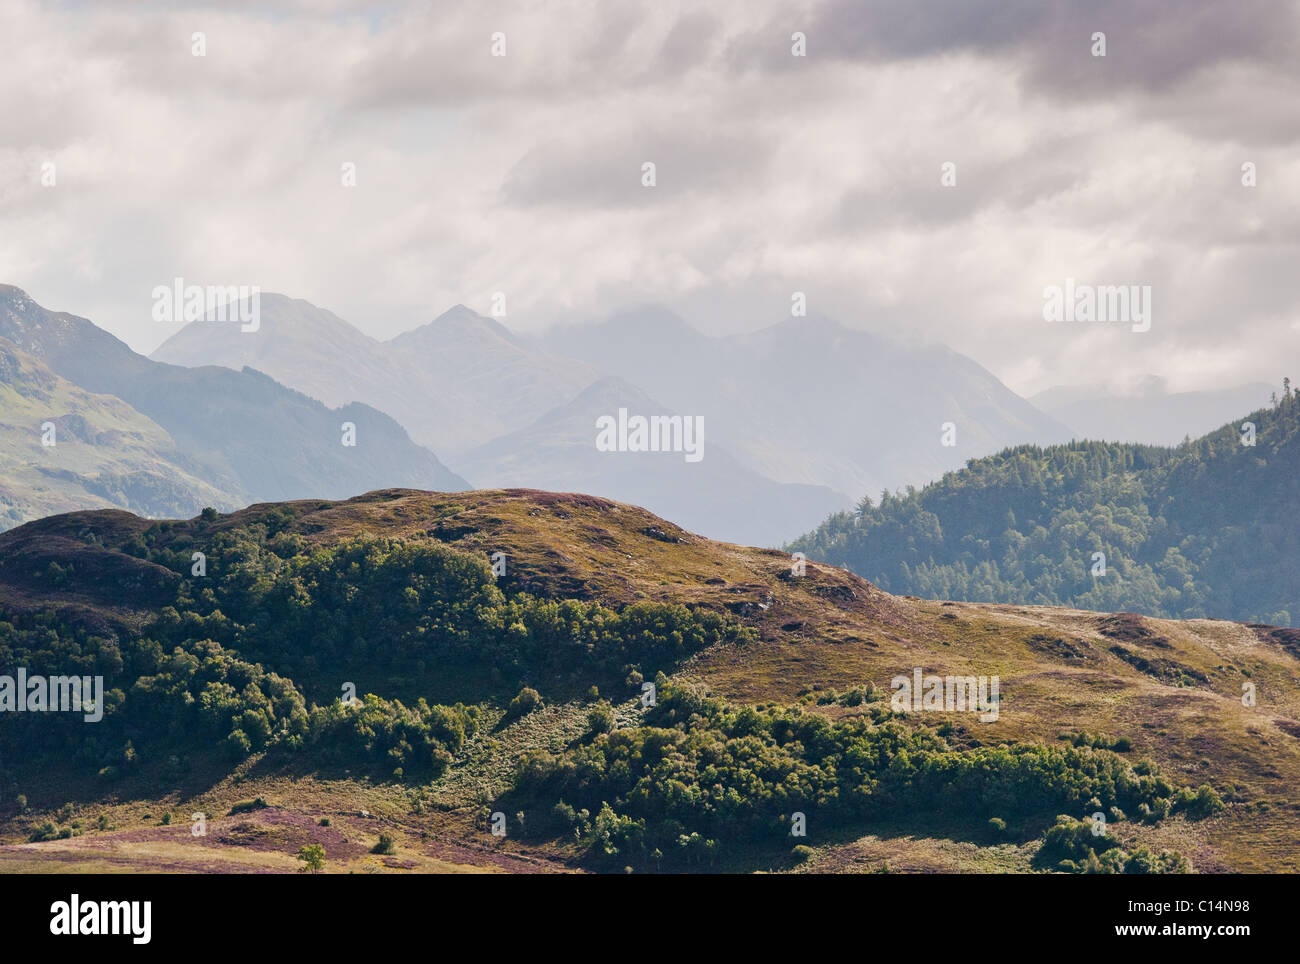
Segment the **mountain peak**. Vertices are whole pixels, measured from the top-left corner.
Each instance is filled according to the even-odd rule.
[[[504,340],[513,345],[519,346],[517,336],[497,320],[478,313],[461,303],[457,303],[426,324],[402,333],[389,340],[389,344],[401,344],[416,340],[423,342],[432,340],[440,341],[450,336],[457,338],[492,338]]]

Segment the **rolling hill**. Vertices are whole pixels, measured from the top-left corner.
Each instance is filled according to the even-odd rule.
[[[50,514],[85,508],[120,507],[154,517],[198,513],[205,505],[229,510],[237,505],[225,492],[203,479],[202,469],[180,451],[164,429],[114,396],[92,394],[55,375],[42,362],[0,337],[0,530]],[[43,426],[53,426],[48,446]]]
[[[1290,800],[1300,769],[1300,641],[1293,630],[1206,620],[1176,621],[1035,606],[932,602],[889,594],[845,571],[810,561],[801,575],[785,553],[711,542],[633,506],[592,497],[517,489],[439,494],[389,489],[344,501],[297,501],[161,523],[120,511],[79,512],[40,520],[0,535],[0,670],[104,675],[104,720],[90,725],[74,714],[0,713],[0,868],[6,870],[291,871],[302,846],[323,846],[326,872],[811,870],[848,872],[1293,871],[1300,869],[1300,808]],[[892,699],[895,678],[923,674],[1000,679],[994,720],[957,709],[916,712]],[[192,576],[192,553],[206,553],[206,576]],[[504,574],[489,571],[492,554],[504,554]]]
[[[1227,618],[1294,626],[1300,615],[1300,531],[1296,523],[1300,497],[1300,399],[1293,395],[1177,449],[1090,441],[1051,447],[1021,446],[977,461],[918,491],[886,495],[877,506],[866,498],[854,512],[837,514],[789,548],[857,572],[893,592],[937,598],[1075,606],[1099,610],[1129,609],[1154,616]]]

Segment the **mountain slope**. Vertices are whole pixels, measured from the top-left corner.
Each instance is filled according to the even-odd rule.
[[[46,672],[75,665],[117,691],[89,741],[79,715],[0,714],[0,867],[10,870],[290,870],[303,843],[321,842],[329,871],[644,869],[784,870],[1007,871],[1191,866],[1200,871],[1297,871],[1300,816],[1289,803],[1300,766],[1300,643],[1293,631],[1209,621],[1177,622],[1063,609],[930,602],[892,596],[844,571],[813,563],[796,578],[785,554],[711,542],[637,508],[591,497],[518,490],[447,495],[390,489],[340,503],[295,502],[160,524],[115,511],[53,516],[0,535],[0,663]],[[904,712],[891,708],[892,679],[923,673],[1001,677],[997,720],[960,711]],[[1110,815],[1102,838],[1074,833],[1099,802]],[[210,813],[204,838],[158,814]],[[807,838],[791,852],[790,810],[807,814]],[[397,844],[395,858],[367,853],[381,829]],[[671,853],[639,848],[674,827]],[[191,552],[208,553],[207,577],[190,577]],[[657,682],[658,705],[642,708],[642,678]],[[506,837],[489,831],[491,813],[510,815]],[[501,551],[507,573],[493,581],[486,559]],[[338,700],[343,680],[355,684],[360,706]],[[1258,687],[1259,703],[1242,701],[1243,682]],[[607,807],[587,803],[595,779]],[[671,806],[667,823],[646,806]]]
[[[856,512],[837,515],[791,546],[813,557],[846,566],[892,591],[931,597],[1077,606],[1101,610],[1128,609],[1154,615],[1228,618],[1291,625],[1300,617],[1300,537],[1296,522],[1300,493],[1300,399],[1292,397],[1178,449],[1094,442],[1042,449],[1025,445],[975,462],[918,492],[886,497],[877,507],[866,500]],[[1255,445],[1243,445],[1243,424],[1255,425]]]
[[[238,502],[194,473],[197,469],[161,427],[114,396],[91,394],[54,374],[50,369],[6,339],[0,337],[0,530],[49,514],[85,508],[118,507],[153,516],[193,514],[208,505],[223,509],[233,508]],[[53,445],[43,445],[43,425],[53,424]]]
[[[974,457],[1018,443],[1067,441],[1073,433],[1017,396],[970,359],[944,348],[910,348],[815,317],[790,319],[755,333],[721,338],[705,337],[668,312],[652,308],[620,315],[604,323],[550,331],[540,341],[556,352],[579,358],[608,373],[621,376],[681,411],[705,415],[717,438],[751,469],[778,481],[826,485],[839,492],[875,491],[928,481]],[[942,445],[943,424],[956,425],[955,446]]]
[[[257,332],[241,333],[239,326],[217,321],[194,322],[183,327],[152,354],[153,360],[186,366],[218,365],[238,369],[248,365],[331,406],[360,400],[394,416],[419,443],[445,453],[457,453],[529,424],[541,413],[573,397],[595,375],[584,364],[552,357],[522,344],[500,324],[458,305],[426,324],[384,343],[370,338],[329,311],[273,293],[261,295],[261,327]]]
[[[234,501],[283,499],[315,494],[341,498],[378,485],[398,482],[447,490],[465,489],[465,481],[450,471],[430,452],[412,443],[402,428],[384,413],[355,402],[335,411],[250,369],[235,371],[214,366],[192,369],[150,361],[84,318],[44,310],[17,288],[0,286],[0,337],[8,338],[64,378],[89,391],[117,396],[161,425],[214,486],[230,493]],[[356,425],[356,446],[342,445],[344,422]]]
[[[526,486],[563,491],[582,491],[643,506],[665,517],[677,519],[688,528],[730,541],[777,545],[829,511],[849,505],[849,499],[823,486],[774,483],[738,463],[712,436],[712,426],[706,417],[702,459],[689,463],[681,452],[604,452],[596,450],[597,419],[604,416],[616,417],[620,408],[644,416],[676,414],[621,378],[607,377],[592,384],[573,399],[543,415],[531,425],[464,454],[462,460],[466,471],[486,484],[507,487]]]

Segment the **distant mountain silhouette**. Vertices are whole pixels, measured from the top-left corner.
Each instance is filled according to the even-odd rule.
[[[604,371],[621,376],[681,410],[707,415],[715,436],[747,466],[774,480],[827,485],[850,495],[924,483],[981,456],[1013,444],[1069,441],[1072,431],[1022,399],[974,361],[948,349],[908,347],[819,317],[791,318],[754,333],[718,338],[704,336],[664,309],[650,308],[616,316],[603,323],[551,331],[539,340],[552,351],[577,357]],[[956,446],[941,445],[942,426],[949,421],[956,426]]]
[[[710,436],[709,418],[705,418],[703,459],[689,463],[682,452],[601,452],[595,447],[597,418],[606,415],[616,417],[620,408],[641,416],[678,414],[622,379],[608,376],[588,387],[577,398],[546,413],[531,426],[495,440],[462,456],[465,471],[487,485],[505,487],[534,487],[562,491],[584,491],[642,505],[664,517],[681,519],[688,528],[705,529],[718,539],[774,546],[815,524],[829,512],[848,507],[848,498],[824,486],[774,483],[742,465]]]
[[[1275,387],[1259,382],[1208,391],[1169,393],[1161,379],[1151,376],[1131,394],[1121,394],[1091,386],[1058,386],[1032,395],[1029,400],[1042,410],[1070,425],[1082,439],[1174,446],[1187,437],[1196,438],[1218,428],[1227,413],[1254,410],[1267,402]]]
[[[352,403],[334,410],[247,367],[239,372],[220,367],[187,368],[150,361],[86,319],[44,309],[18,288],[0,286],[0,334],[64,379],[92,393],[116,396],[163,428],[194,467],[194,474],[238,503],[308,497],[341,498],[394,482],[447,491],[468,488],[466,481],[445,467],[433,453],[413,443],[399,423],[366,404]],[[343,446],[341,425],[347,421],[356,424],[356,447]]]
[[[261,295],[261,328],[255,333],[242,333],[237,325],[216,321],[194,322],[182,328],[153,353],[154,360],[188,366],[217,365],[238,369],[248,365],[331,406],[361,400],[393,416],[408,430],[414,440],[444,454],[456,453],[532,423],[543,411],[570,399],[598,375],[583,363],[551,357],[521,342],[499,323],[458,305],[426,324],[384,343],[369,337],[333,313],[300,300],[266,292]]]

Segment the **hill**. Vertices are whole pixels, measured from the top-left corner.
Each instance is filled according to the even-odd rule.
[[[57,376],[42,363],[6,339],[0,337],[0,530],[46,515],[83,508],[122,507],[150,516],[193,514],[205,507],[234,508],[236,503],[203,477],[202,470],[180,451],[164,429],[116,397],[92,394]],[[51,426],[52,436],[42,429]]]
[[[1289,799],[1300,770],[1300,646],[1293,631],[1203,620],[1178,622],[1041,607],[939,603],[890,595],[845,571],[810,562],[802,575],[786,554],[708,541],[636,507],[587,496],[516,490],[446,494],[387,489],[343,502],[299,501],[160,523],[115,510],[58,515],[0,534],[0,670],[104,676],[103,721],[86,724],[80,714],[0,713],[0,869],[290,871],[302,845],[321,843],[329,871],[513,870],[689,870],[968,871],[1103,870],[1141,872],[1299,869],[1300,812]],[[893,701],[893,680],[916,673],[1001,680],[992,719],[961,709],[917,711]],[[1097,812],[1107,821],[1100,836],[1079,819]]]
[[[400,425],[378,410],[355,402],[334,410],[251,369],[236,371],[214,366],[192,369],[150,361],[86,319],[45,310],[17,288],[0,285],[0,338],[5,338],[66,381],[92,394],[114,396],[161,426],[188,461],[190,473],[225,495],[224,505],[307,496],[347,497],[383,484],[399,483],[446,490],[467,489],[468,483],[443,465],[433,453],[414,444]],[[344,422],[354,423],[356,446],[342,445]]]
[[[977,461],[923,489],[884,495],[878,505],[865,498],[855,512],[836,514],[789,548],[857,572],[890,591],[927,597],[1073,606],[1104,611],[1126,609],[1157,616],[1226,618],[1290,626],[1300,619],[1300,537],[1295,520],[1300,503],[1300,398],[1290,394],[1275,408],[1259,410],[1194,442],[1174,448],[1091,442],[1044,448],[1023,445]],[[1245,424],[1255,426],[1254,445],[1243,444]]]

